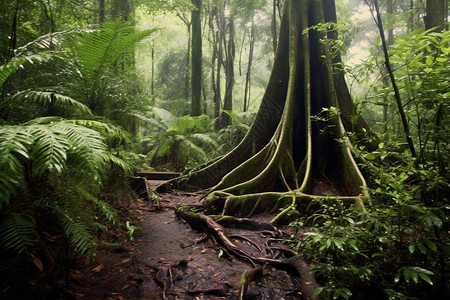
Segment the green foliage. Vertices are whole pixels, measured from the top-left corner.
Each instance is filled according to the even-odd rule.
[[[448,229],[448,182],[440,175],[436,167],[416,168],[413,159],[403,156],[403,164],[398,163],[399,153],[392,152],[392,146],[381,142],[376,152],[358,152],[360,156],[367,159],[362,166],[364,172],[370,173],[374,187],[372,191],[372,202],[365,213],[360,213],[346,207],[343,201],[323,199],[317,200],[310,205],[311,215],[297,220],[290,225],[307,231],[300,241],[293,237],[288,240],[295,250],[312,262],[312,269],[319,281],[323,282],[323,287],[315,291],[325,299],[350,298],[362,299],[368,296],[364,294],[365,289],[379,298],[399,299],[424,298],[446,292],[449,288],[446,276],[450,268],[446,257],[450,255]],[[392,165],[393,157],[397,157],[397,163]]]
[[[165,119],[159,119],[161,125],[159,126],[166,129],[162,132],[155,132],[144,139],[145,148],[144,152],[147,152],[147,158],[151,166],[172,170],[183,170],[183,168],[191,168],[205,162],[213,157],[217,156],[218,145],[214,137],[211,133],[213,124],[207,115],[203,115],[196,117],[186,116],[179,118],[169,117]]]
[[[6,215],[0,215],[0,239],[4,247],[14,249],[19,253],[23,252],[26,248],[34,245],[36,241],[35,233],[34,229],[34,225],[31,219],[26,215],[19,213],[14,212]]]
[[[89,191],[95,186],[94,191],[100,186],[108,165],[112,163],[118,165],[128,172],[130,168],[125,161],[111,154],[108,149],[101,134],[97,131],[74,123],[76,121],[69,121],[53,117],[37,119],[22,125],[0,125],[0,208],[2,212],[0,223],[0,236],[5,247],[21,252],[30,246],[34,245],[37,235],[36,218],[39,218],[37,212],[43,209],[58,217],[66,235],[74,246],[76,251],[84,253],[93,247],[95,243],[94,229],[100,228],[93,220],[96,213],[112,223],[118,225],[117,213],[110,204],[100,200]],[[29,213],[25,215],[21,214],[22,207],[28,207]],[[73,185],[73,189],[61,188],[69,183]],[[90,214],[87,207],[96,207]],[[65,184],[60,180],[68,179]]]
[[[156,29],[134,32],[134,27],[124,22],[108,22],[103,24],[99,29],[85,35],[74,50],[79,63],[79,68],[83,79],[87,81],[93,88],[97,88],[101,80],[106,72],[110,71],[117,59],[122,56],[125,52],[130,50],[138,42],[152,34]]]
[[[395,77],[414,145],[417,150],[417,164],[426,164],[431,161],[437,165],[442,176],[447,170],[446,161],[448,161],[448,132],[449,124],[448,113],[449,109],[448,92],[450,74],[447,66],[450,52],[448,44],[450,36],[447,30],[441,33],[431,31],[416,30],[407,35],[397,37],[389,50],[391,63],[393,67]],[[376,82],[365,85],[371,88],[365,92],[365,98],[361,104],[364,118],[373,125],[374,131],[384,135],[392,141],[404,141],[404,133],[400,128],[400,118],[392,99],[393,89],[384,70],[383,59],[377,49],[371,49],[371,58],[358,67],[348,71],[356,75],[355,80],[361,82],[366,78],[377,77]],[[381,71],[381,75],[373,73]]]
[[[59,93],[54,91],[47,91],[26,90],[17,93],[2,103],[2,105],[10,105],[17,106],[25,104],[35,104],[46,107],[55,106],[69,111],[72,107],[74,111],[80,111],[83,115],[88,116],[92,116],[92,112],[87,106],[80,102],[68,96]]]

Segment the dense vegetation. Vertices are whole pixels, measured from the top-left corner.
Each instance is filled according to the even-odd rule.
[[[168,171],[190,171],[198,166],[228,153],[242,140],[252,124],[265,89],[273,62],[283,1],[243,0],[223,1],[153,0],[75,1],[53,0],[1,0],[0,27],[0,251],[3,261],[22,261],[34,265],[34,272],[44,272],[44,266],[62,259],[67,252],[93,259],[100,244],[96,233],[121,225],[118,207],[122,201],[130,199],[126,176],[141,168]],[[423,299],[437,297],[449,291],[449,171],[449,74],[450,37],[443,16],[430,8],[447,1],[385,1],[377,15],[375,1],[337,1],[338,22],[317,25],[304,31],[316,31],[329,35],[321,41],[332,49],[333,71],[337,74],[344,70],[354,102],[353,117],[345,136],[351,140],[355,159],[367,181],[370,198],[363,212],[348,207],[342,200],[316,197],[305,212],[296,207],[290,207],[291,226],[304,233],[302,240],[292,237],[285,241],[312,263],[313,270],[322,286],[315,292],[325,298],[366,299],[368,289],[378,299]],[[331,119],[342,112],[333,106],[312,117],[317,122]],[[370,12],[362,24],[356,16],[364,10]],[[360,116],[368,123],[359,133],[357,123]],[[365,44],[363,61],[354,58],[362,49]]]

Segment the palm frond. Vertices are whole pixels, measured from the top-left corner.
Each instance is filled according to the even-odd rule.
[[[31,102],[45,106],[53,105],[59,107],[66,109],[72,108],[80,111],[88,116],[92,116],[92,112],[87,106],[80,102],[68,96],[52,91],[46,91],[26,90],[28,91],[23,91],[16,94],[5,102],[5,104],[20,104],[24,103]]]
[[[10,212],[0,218],[0,240],[5,248],[14,250],[19,253],[24,251],[28,247],[34,245],[35,241],[35,230],[34,225],[31,219],[27,216],[19,213],[14,212]]]

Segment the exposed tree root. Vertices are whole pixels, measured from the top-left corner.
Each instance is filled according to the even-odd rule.
[[[206,231],[211,235],[231,254],[240,259],[250,262],[255,265],[254,269],[244,272],[240,282],[239,299],[244,299],[248,289],[249,283],[262,273],[263,269],[261,266],[256,266],[256,264],[269,265],[281,269],[294,268],[298,273],[302,281],[302,294],[305,299],[321,299],[318,297],[312,297],[314,290],[319,286],[315,280],[313,275],[309,273],[309,266],[304,260],[296,256],[286,259],[282,258],[278,259],[271,257],[265,257],[254,255],[247,251],[240,249],[232,240],[230,235],[226,229],[211,218],[201,213],[196,213],[189,211],[179,209],[175,211],[178,217],[183,219],[194,228],[198,230]],[[287,251],[284,249],[273,248],[272,250],[282,250],[286,253],[293,254],[293,251]],[[227,219],[227,216],[213,216],[216,218],[222,218]]]
[[[302,294],[304,299],[317,300],[321,299],[318,296],[314,297],[313,296],[314,291],[320,286],[316,281],[314,277],[310,272],[310,268],[308,263],[300,257],[296,256],[297,257],[288,258],[283,262],[290,265],[296,269],[300,276],[302,280]]]
[[[270,211],[274,211],[281,208],[281,212],[271,221],[271,225],[276,226],[286,220],[290,213],[303,203],[308,203],[312,200],[322,199],[324,200],[331,199],[342,200],[346,202],[349,206],[354,205],[356,210],[365,211],[363,200],[368,196],[363,195],[355,196],[324,196],[310,195],[297,191],[287,192],[269,192],[236,196],[221,192],[215,192],[210,194],[204,199],[205,213],[213,213],[220,211],[226,219],[225,215],[245,216],[247,217],[259,213]]]

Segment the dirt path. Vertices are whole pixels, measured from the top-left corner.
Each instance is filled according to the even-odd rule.
[[[123,235],[117,235],[117,245],[110,251],[100,251],[96,263],[82,270],[71,270],[72,291],[77,299],[238,299],[241,277],[244,271],[258,270],[257,274],[249,286],[245,299],[302,299],[300,289],[300,279],[291,272],[276,269],[270,266],[256,265],[238,259],[230,254],[209,235],[192,229],[183,221],[176,218],[173,207],[184,205],[199,205],[197,197],[190,194],[175,193],[161,195],[161,210],[153,211],[148,203],[141,201],[136,204],[135,209],[139,229],[133,242]],[[268,243],[269,237],[257,232],[239,229],[229,229],[235,243],[247,251],[262,256],[267,255],[265,248],[258,246]]]

